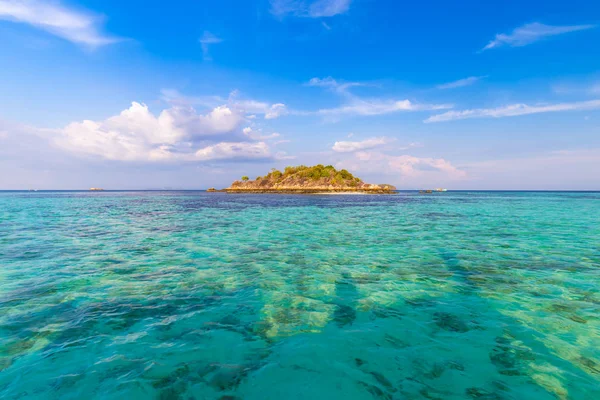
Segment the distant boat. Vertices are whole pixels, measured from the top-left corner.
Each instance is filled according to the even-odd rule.
[[[448,190],[444,188],[435,188],[437,189],[433,189],[437,192],[445,192]]]
[[[93,191],[102,191],[105,189],[101,188],[97,188],[93,187],[88,190]]]

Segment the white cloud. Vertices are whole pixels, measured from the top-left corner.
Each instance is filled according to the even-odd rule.
[[[403,111],[413,111],[436,110],[452,108],[452,105],[444,104],[420,104],[414,103],[407,99],[402,100],[375,98],[363,98],[353,94],[348,90],[352,87],[369,85],[361,82],[339,82],[332,77],[320,78],[314,77],[307,84],[307,86],[328,88],[340,95],[345,99],[345,104],[338,107],[326,108],[310,112],[300,112],[296,111],[295,114],[302,115],[319,115],[331,120],[336,120],[342,116],[349,115],[369,116],[380,115]]]
[[[444,183],[448,181],[457,181],[467,179],[467,173],[462,169],[457,167],[447,160],[442,158],[424,157],[418,157],[410,155],[391,155],[376,151],[361,151],[353,153],[353,157],[345,159],[335,165],[353,171],[357,171],[367,175],[371,174],[397,183],[409,184],[414,187],[429,188],[440,186],[445,186]]]
[[[85,12],[68,8],[55,2],[32,0],[0,0],[0,19],[28,24],[74,43],[94,47],[105,45],[117,42],[122,39],[108,36],[102,33],[100,27],[102,20],[100,16]]]
[[[277,138],[281,136],[280,134],[275,132],[271,134],[267,135],[263,135],[261,130],[260,129],[256,130],[251,127],[245,127],[242,131],[244,135],[245,135],[253,140],[268,140]]]
[[[452,108],[452,105],[444,104],[416,104],[408,100],[361,99],[354,97],[348,104],[338,107],[317,110],[316,114],[327,117],[339,117],[345,115],[373,116],[405,111],[414,111],[437,110]]]
[[[248,160],[267,159],[272,158],[269,147],[266,143],[262,142],[253,143],[249,142],[223,142],[200,149],[195,154],[195,158],[202,161],[217,160]]]
[[[339,141],[335,142],[332,148],[336,152],[344,153],[353,152],[369,149],[384,145],[389,143],[393,141],[393,138],[383,137],[375,137],[359,141]]]
[[[263,114],[265,119],[274,119],[290,114],[285,104],[281,103],[270,103],[249,99],[240,99],[237,89],[230,94],[228,102],[233,108],[241,110],[245,113],[250,114]]]
[[[496,118],[517,116],[540,113],[585,110],[600,109],[600,100],[591,100],[587,101],[567,103],[549,104],[532,106],[525,104],[514,104],[496,108],[480,109],[473,109],[457,111],[450,111],[427,118],[424,122],[428,123],[475,118]]]
[[[329,17],[344,13],[348,11],[350,6],[351,0],[318,0],[313,2],[310,6],[309,10],[309,14],[313,17]]]
[[[217,96],[186,96],[173,89],[163,89],[161,92],[161,98],[168,103],[177,106],[185,106],[198,105],[213,108],[226,103],[228,107],[242,114],[247,114],[245,118],[251,119],[255,119],[257,114],[263,115],[265,119],[274,119],[289,114],[289,111],[284,103],[271,103],[250,99],[245,99],[241,98],[237,90],[232,91],[228,99]]]
[[[345,95],[349,95],[348,89],[359,86],[367,86],[367,83],[357,82],[339,82],[330,76],[323,78],[314,77],[310,79],[306,85],[313,87],[321,87],[330,89],[340,94]]]
[[[494,39],[487,44],[482,50],[487,50],[504,46],[517,47],[525,46],[533,43],[545,38],[567,33],[595,28],[595,25],[554,26],[537,23],[530,23],[514,29],[510,34],[497,34]]]
[[[472,85],[482,79],[486,77],[484,76],[472,76],[467,78],[461,79],[443,84],[437,86],[438,89],[451,89],[463,87]]]
[[[288,114],[289,113],[285,104],[279,103],[271,104],[264,102],[253,100],[238,100],[234,98],[230,98],[230,103],[232,107],[242,110],[247,113],[254,114],[263,114],[265,119],[274,119]]]
[[[331,77],[329,76],[330,77],[320,78],[317,77],[311,78],[307,84],[308,86],[323,87],[337,87],[338,85],[337,81]]]
[[[193,108],[177,106],[164,110],[156,117],[146,105],[134,102],[131,107],[114,116],[102,121],[85,120],[81,122],[73,122],[57,132],[55,143],[62,148],[79,155],[90,155],[112,160],[131,161],[187,161],[217,159],[222,160],[231,155],[231,159],[242,159],[245,151],[249,160],[261,157],[268,158],[269,154],[268,147],[263,143],[246,142],[251,138],[247,138],[239,131],[244,120],[243,115],[225,105],[216,107],[206,114],[198,114]],[[198,143],[206,147],[198,149]],[[221,142],[213,145],[209,142]],[[239,142],[233,142],[236,137]]]
[[[406,176],[417,176],[425,173],[431,170],[444,173],[453,179],[461,179],[466,176],[466,172],[454,166],[453,164],[446,160],[441,158],[421,158],[408,155],[403,155],[401,156],[389,156],[388,161],[388,165],[394,170],[398,171]]]
[[[285,105],[281,103],[277,103],[270,106],[270,108],[265,113],[265,119],[274,119],[284,115],[288,115],[288,111]]]
[[[203,54],[203,59],[206,61],[212,61],[212,57],[210,56],[209,49],[209,45],[221,43],[223,40],[215,35],[208,31],[204,31],[203,36],[198,40],[200,41]]]
[[[270,0],[271,6],[271,13],[279,18],[288,15],[300,17],[318,18],[325,17],[330,17],[347,12],[350,6],[351,0],[315,0],[311,1],[303,0]]]

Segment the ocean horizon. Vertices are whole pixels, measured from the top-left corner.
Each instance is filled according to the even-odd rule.
[[[104,192],[207,192],[208,189],[103,189],[99,191],[92,191],[88,189],[7,189],[0,189],[0,193],[5,192],[85,192],[97,194]],[[581,189],[577,190],[567,189],[449,189],[443,193],[452,192],[522,192],[526,193],[530,192],[555,192],[559,193],[564,192],[571,192],[576,193],[580,192],[587,193],[591,193],[600,192],[600,190],[592,189]],[[404,192],[411,193],[422,191],[424,189],[398,189],[392,192],[402,193]],[[294,195],[321,195],[321,193],[300,193]],[[435,195],[440,193],[433,192],[435,193],[428,193]],[[343,192],[340,194],[349,194]],[[236,195],[234,192],[232,195]]]

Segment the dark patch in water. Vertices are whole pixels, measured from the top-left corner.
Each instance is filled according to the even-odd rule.
[[[216,371],[208,382],[211,386],[220,391],[232,390],[236,388],[247,375],[249,373],[250,369],[242,365],[219,365]]]
[[[152,385],[154,388],[159,389],[165,388],[174,385],[177,381],[190,374],[190,369],[188,365],[183,366],[178,368],[172,373],[160,379],[154,381]]]
[[[467,324],[457,316],[449,313],[443,312],[437,312],[433,315],[437,326],[444,330],[454,332],[464,333],[470,330]]]
[[[356,286],[355,281],[349,274],[345,273],[342,279],[335,282],[336,290],[336,295],[340,300],[340,302],[348,303],[356,301],[359,297],[358,290]]]
[[[423,214],[423,217],[426,218],[435,220],[451,218],[459,218],[464,216],[462,214],[454,213],[434,212],[430,212],[428,213]]]
[[[419,391],[419,392],[422,396],[430,400],[444,400],[443,398],[435,396],[429,393],[429,390],[431,389],[425,388],[424,388]]]
[[[465,369],[463,364],[455,361],[451,361],[448,363],[448,367],[451,369],[460,371],[464,371]]]
[[[474,387],[472,387],[465,390],[465,394],[474,399],[489,400],[501,400],[502,397],[495,393],[490,392],[485,390],[485,389]]]
[[[347,325],[352,325],[352,324],[356,318],[356,311],[352,307],[345,305],[337,305],[334,314],[334,320],[338,326],[338,327],[342,328]]]
[[[373,372],[369,372],[376,380],[377,382],[383,386],[389,391],[393,392],[396,390],[395,389],[392,384],[385,376],[378,372],[372,371]]]
[[[416,308],[425,307],[433,307],[438,303],[434,300],[428,299],[421,299],[417,298],[415,299],[408,299],[406,300],[406,304]]]
[[[429,379],[436,379],[440,377],[441,377],[445,370],[445,366],[441,363],[435,363],[429,372],[425,373],[424,376]]]
[[[387,343],[388,343],[393,347],[399,349],[405,348],[409,346],[409,344],[402,340],[389,334],[385,334],[384,339]]]
[[[401,319],[404,315],[403,313],[398,310],[394,308],[389,307],[375,306],[372,310],[373,315],[377,318],[388,318],[392,317],[394,318]]]
[[[185,388],[177,387],[170,387],[160,391],[158,398],[160,400],[178,400],[182,398],[182,393],[185,392]]]
[[[357,382],[361,385],[366,388],[367,391],[375,397],[378,398],[387,400],[391,400],[392,396],[388,393],[385,392],[377,386],[373,385],[363,382]]]
[[[348,273],[344,273],[342,279],[336,281],[336,295],[337,299],[336,304],[336,308],[334,312],[334,320],[338,327],[342,328],[347,325],[352,325],[352,324],[356,318],[356,312],[353,306],[357,301],[359,297],[359,293],[354,280]]]
[[[496,340],[497,344],[489,355],[490,359],[501,375],[514,376],[522,375],[520,369],[522,360],[530,361],[535,359],[534,354],[529,350],[516,348],[511,344],[510,340],[504,337],[497,337]]]
[[[362,365],[366,363],[367,362],[359,358],[355,358],[354,360],[357,367],[361,367]]]
[[[584,368],[587,372],[592,374],[599,375],[600,373],[600,365],[593,360],[584,356],[583,356],[579,358],[579,362]]]
[[[572,314],[574,315],[569,315],[568,318],[575,322],[582,324],[586,324],[587,322],[587,320],[583,318],[578,316],[579,315]]]

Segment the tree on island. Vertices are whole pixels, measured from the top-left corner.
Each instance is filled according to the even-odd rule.
[[[243,176],[241,180],[233,182],[228,191],[238,190],[241,191],[253,191],[262,192],[287,190],[297,192],[334,191],[348,191],[353,192],[357,191],[375,193],[389,193],[396,189],[391,185],[375,185],[366,183],[345,169],[337,169],[331,165],[318,164],[313,166],[302,165],[285,167],[283,171],[273,168],[264,176],[259,176],[254,180],[249,180],[248,176]]]

